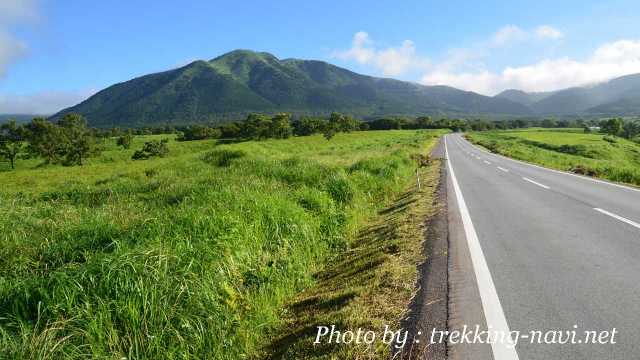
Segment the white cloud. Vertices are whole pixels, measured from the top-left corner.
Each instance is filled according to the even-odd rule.
[[[23,42],[17,39],[10,33],[10,28],[14,25],[35,20],[38,16],[36,0],[0,0],[0,79],[4,76],[9,65],[25,54],[27,47]]]
[[[548,25],[543,25],[538,27],[537,27],[535,31],[536,36],[539,38],[559,39],[563,37],[563,33],[559,30],[555,28]]]
[[[640,72],[640,40],[621,40],[604,44],[594,51],[592,55],[583,60],[577,60],[566,57],[542,60],[530,65],[515,67],[507,67],[499,72],[491,72],[487,70],[482,70],[473,72],[457,71],[451,69],[434,71],[427,74],[422,78],[422,82],[429,85],[444,84],[486,94],[494,94],[505,89],[512,88],[521,89],[527,91],[549,91],[568,87],[600,82],[616,77]]]
[[[373,66],[385,76],[396,76],[405,74],[411,71],[430,71],[429,75],[424,77],[423,81],[440,81],[446,78],[454,78],[448,73],[461,66],[468,68],[478,67],[478,64],[471,63],[487,56],[493,50],[535,39],[558,39],[563,36],[560,31],[548,25],[543,25],[531,31],[524,30],[514,25],[508,25],[501,28],[485,40],[477,43],[470,47],[449,50],[447,58],[440,63],[432,64],[428,58],[417,54],[414,42],[410,40],[403,41],[400,46],[381,48],[373,41],[367,32],[361,31],[354,34],[351,47],[346,50],[338,50],[333,52],[331,56],[343,60],[354,61],[360,64]],[[460,74],[465,78],[476,73],[472,72],[467,74]]]
[[[443,60],[433,64],[425,57],[417,55],[415,44],[407,39],[398,47],[379,48],[366,32],[359,32],[354,35],[351,49],[334,52],[333,56],[345,60],[350,60],[375,67],[387,76],[401,75],[409,71],[423,71],[421,82],[428,85],[447,85],[471,91],[492,95],[506,89],[513,88],[529,91],[548,91],[600,82],[616,77],[640,72],[640,40],[620,40],[603,44],[595,49],[589,57],[578,59],[565,56],[546,58],[529,64],[518,66],[505,66],[498,71],[490,70],[485,64],[493,56],[500,56],[505,53],[496,50],[517,45],[521,46],[545,46],[550,40],[553,44],[565,36],[559,29],[545,24],[526,31],[514,24],[503,27],[486,39],[465,48],[450,49]]]
[[[367,32],[356,32],[353,38],[351,48],[343,51],[335,51],[331,56],[344,60],[353,60],[361,64],[365,64],[372,65],[381,70],[385,76],[395,76],[400,75],[412,70],[425,70],[429,65],[428,59],[418,56],[413,42],[409,40],[404,40],[399,47],[390,47],[383,49],[377,49],[374,42],[370,38]]]
[[[493,36],[491,42],[492,45],[498,47],[503,46],[509,43],[525,40],[528,36],[527,32],[518,27],[514,25],[508,25],[498,30]]]
[[[77,104],[95,93],[95,90],[85,90],[83,91],[73,91],[69,92],[61,91],[51,91],[34,94],[24,95],[0,94],[0,114],[34,114],[51,115],[63,109]]]

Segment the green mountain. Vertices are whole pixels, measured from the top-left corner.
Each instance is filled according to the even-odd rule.
[[[532,112],[538,115],[593,115],[606,116],[629,115],[640,115],[640,74],[634,74],[613,79],[609,81],[591,86],[577,87],[546,93],[528,93],[517,90],[507,90],[495,96],[510,100],[528,106]]]
[[[325,62],[293,59],[281,60],[268,53],[243,50],[236,50],[209,61],[196,61],[181,68],[144,76],[108,87],[79,104],[54,115],[54,120],[69,111],[83,114],[92,126],[134,126],[173,123],[187,123],[217,121],[228,119],[238,119],[250,112],[291,112],[295,114],[313,114],[322,115],[337,111],[364,117],[392,115],[451,114],[473,115],[484,114],[527,115],[532,113],[526,106],[506,99],[485,96],[444,86],[424,86],[413,83],[361,75]]]
[[[628,116],[640,116],[640,96],[625,98],[593,107],[587,110],[588,113],[594,115],[607,116],[605,115]]]
[[[528,106],[530,106],[537,102],[542,100],[547,97],[551,96],[554,92],[534,92],[528,93],[521,90],[511,89],[501,92],[494,97],[505,99]]]

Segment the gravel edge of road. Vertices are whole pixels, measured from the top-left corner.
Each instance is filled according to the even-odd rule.
[[[440,159],[440,177],[433,205],[438,210],[435,214],[426,220],[425,240],[423,250],[427,260],[418,267],[419,276],[416,286],[418,292],[410,304],[408,316],[401,323],[401,327],[408,331],[408,341],[411,345],[405,346],[400,354],[390,356],[394,359],[432,359],[436,360],[447,359],[447,343],[428,344],[433,330],[445,332],[448,328],[448,265],[449,257],[447,187],[447,174],[443,140],[441,138],[439,144],[432,150],[431,159]]]

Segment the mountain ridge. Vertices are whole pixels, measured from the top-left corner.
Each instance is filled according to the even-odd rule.
[[[492,97],[443,85],[428,86],[389,78],[381,78],[360,74],[323,61],[288,58],[282,60],[267,52],[238,49],[208,60],[198,60],[178,68],[142,76],[107,87],[79,104],[63,110],[52,116],[54,120],[69,112],[77,112],[85,116],[91,125],[100,127],[123,126],[143,126],[159,124],[181,124],[237,120],[252,112],[270,113],[289,112],[298,115],[327,115],[335,110],[363,118],[428,115],[437,116],[486,117],[593,116],[616,115],[640,115],[640,74],[628,75],[591,86],[577,87],[547,92],[526,92],[514,89],[506,90]]]
[[[572,115],[584,115],[621,116],[640,115],[640,74],[630,74],[599,83],[585,86],[579,86],[548,92],[528,92],[512,89],[506,90],[496,95],[528,106],[537,116],[553,115],[557,116]]]
[[[522,116],[530,115],[530,110],[520,104],[508,100],[486,96],[445,86],[428,86],[386,78],[380,78],[359,74],[319,60],[285,59],[281,60],[269,53],[246,50],[235,50],[207,61],[198,60],[179,68],[142,76],[107,87],[79,104],[63,110],[51,117],[56,119],[69,112],[77,112],[84,115],[92,126],[132,126],[159,123],[179,123],[208,122],[236,118],[250,112],[274,113],[283,111],[297,114],[326,115],[334,110],[364,117],[387,116],[391,115],[498,114]]]

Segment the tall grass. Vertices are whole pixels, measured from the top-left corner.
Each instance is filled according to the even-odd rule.
[[[622,138],[606,136],[595,133],[585,133],[578,131],[557,131],[537,129],[524,130],[481,132],[468,134],[468,139],[494,152],[522,160],[561,170],[582,174],[635,185],[640,185],[640,145]]]
[[[246,358],[264,342],[267,331],[280,323],[279,312],[284,301],[314,282],[311,276],[333,256],[348,248],[357,228],[410,181],[415,165],[409,155],[423,151],[423,144],[439,132],[392,131],[341,134],[328,142],[319,136],[224,145],[209,141],[170,143],[171,154],[167,158],[131,162],[129,152],[112,148],[86,166],[70,168],[51,166],[39,168],[35,160],[26,160],[16,172],[1,172],[3,186],[0,192],[0,358],[149,358]]]

